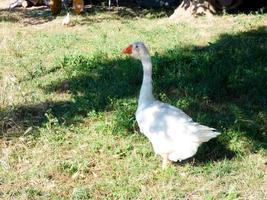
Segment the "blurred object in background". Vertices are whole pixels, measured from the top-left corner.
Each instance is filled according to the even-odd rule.
[[[176,5],[177,5],[177,0],[136,0],[137,5],[141,7],[148,8],[155,8],[170,7]]]
[[[78,14],[79,14],[83,11],[84,7],[84,0],[73,0],[73,8],[75,13]]]
[[[52,14],[53,16],[54,14],[54,16],[59,14],[61,11],[62,5],[62,1],[60,0],[50,0],[50,7]]]
[[[23,7],[25,8],[33,6],[39,6],[44,5],[49,6],[49,0],[17,0],[15,1],[9,5],[9,9],[14,9],[16,7]]]

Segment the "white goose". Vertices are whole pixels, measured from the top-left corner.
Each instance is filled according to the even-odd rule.
[[[70,25],[70,20],[71,22],[70,17],[70,13],[68,12],[66,16],[64,18],[62,22],[62,26],[66,26]]]
[[[175,161],[174,162],[186,159],[196,154],[197,150],[201,143],[209,141],[211,139],[221,134],[214,129],[194,122],[191,117],[190,117],[181,110],[168,104],[155,100],[155,99],[152,93],[152,67],[151,58],[145,45],[141,42],[134,42],[124,49],[122,53],[128,54],[137,59],[141,60],[143,68],[143,79],[136,114],[136,119],[140,130],[150,141],[156,154],[158,154],[163,157],[162,167],[165,168],[169,162]]]

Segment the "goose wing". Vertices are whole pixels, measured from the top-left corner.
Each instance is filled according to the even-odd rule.
[[[165,103],[159,101],[155,101],[155,102],[143,110],[139,112],[136,116],[140,129],[144,134],[150,138],[159,135],[163,137],[167,138],[172,141],[180,140],[188,140],[193,141],[198,143],[205,142],[212,138],[220,134],[214,130],[215,129],[199,124],[193,121],[191,117],[190,117],[185,113],[181,110],[175,107]]]

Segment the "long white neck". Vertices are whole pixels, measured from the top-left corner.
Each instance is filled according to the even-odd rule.
[[[150,56],[147,56],[141,59],[141,60],[143,67],[143,79],[138,102],[138,109],[142,109],[141,110],[155,101],[152,91],[152,65]]]

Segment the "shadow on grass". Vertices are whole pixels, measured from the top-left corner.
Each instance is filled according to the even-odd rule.
[[[134,6],[126,6],[126,5],[122,7],[111,7],[111,8],[104,6],[87,6],[82,14],[81,13],[82,19],[75,22],[80,25],[89,25],[102,22],[102,21],[115,20],[137,20],[141,18],[149,18],[147,19],[159,18],[168,17],[172,12],[172,10],[160,9],[147,9],[141,8]],[[99,17],[94,17],[99,14]]]
[[[185,50],[176,49],[169,51],[163,55],[159,55],[154,70],[160,81],[155,81],[156,89],[163,90],[171,95],[176,99],[180,98],[178,105],[184,106],[184,110],[198,122],[215,128],[224,133],[218,140],[213,140],[201,146],[196,157],[196,162],[200,163],[208,159],[216,160],[221,158],[222,151],[230,159],[235,153],[230,151],[225,151],[226,146],[231,145],[235,152],[241,154],[244,149],[229,143],[231,141],[236,141],[236,145],[241,141],[245,141],[249,143],[248,151],[256,151],[260,149],[267,149],[267,89],[267,58],[266,54],[267,46],[267,31],[266,27],[261,27],[256,30],[240,33],[233,35],[224,34],[214,43],[204,47],[192,47]],[[167,73],[169,79],[164,80],[160,80],[160,77],[164,77]],[[168,68],[162,66],[169,66]]]
[[[137,19],[141,17],[152,18],[157,18],[166,17],[171,14],[171,10],[157,9],[142,9],[132,5],[127,7],[128,6],[122,7],[113,7],[109,8],[105,6],[92,6],[86,5],[83,13],[80,14],[81,18],[75,22],[75,24],[82,25],[88,25],[101,22],[106,20],[123,19]],[[0,9],[0,22],[12,22],[10,23],[22,22],[22,24],[26,26],[29,25],[38,25],[46,23],[56,18],[56,17],[52,16],[49,8],[45,6],[38,7],[34,7],[26,9],[18,8],[14,10],[10,11],[9,9]],[[61,15],[65,15],[66,11],[62,10]],[[95,15],[101,14],[96,19]],[[76,14],[71,14],[74,16]]]
[[[188,47],[182,49],[178,47],[161,54],[156,53],[152,58],[153,63],[154,91],[158,98],[180,107],[196,121],[215,128],[224,133],[219,138],[206,143],[200,148],[196,157],[198,164],[211,160],[230,159],[241,151],[238,147],[232,147],[235,151],[229,149],[230,141],[246,140],[249,144],[248,151],[256,151],[262,149],[267,149],[267,65],[267,58],[266,54],[267,44],[267,31],[265,26],[257,29],[232,35],[224,34],[215,42],[203,47]],[[66,125],[74,123],[78,119],[86,118],[90,112],[98,112],[115,111],[123,120],[118,120],[117,126],[126,129],[129,133],[134,132],[133,127],[137,125],[133,120],[123,123],[128,119],[133,119],[136,107],[136,102],[128,104],[130,98],[137,98],[141,84],[142,76],[141,64],[137,61],[127,58],[123,59],[119,58],[111,60],[106,58],[105,54],[101,53],[90,58],[82,55],[65,57],[60,64],[67,72],[69,78],[61,82],[52,83],[43,89],[48,93],[55,92],[66,92],[72,95],[72,101],[64,102],[47,102],[35,105],[21,106],[10,111],[16,118],[13,124],[26,124],[24,130],[29,126],[42,126],[48,119],[43,115],[49,111],[61,123]],[[5,116],[6,111],[0,110],[0,116]],[[6,132],[13,127],[6,127]]]
[[[38,7],[34,7],[27,9],[17,8],[14,10],[4,9],[0,9],[0,22],[7,22],[14,23],[21,22],[24,26],[33,25],[38,25],[46,23],[55,19],[55,17],[51,15],[50,9],[45,6],[42,6]]]
[[[78,20],[74,23],[81,25],[90,25],[95,23],[99,23],[106,20],[110,20],[119,19],[117,20],[126,19],[137,20],[140,18],[161,18],[170,16],[174,12],[175,7],[170,8],[152,9],[140,8],[135,4],[127,3],[120,4],[120,7],[112,7],[96,5],[85,5],[84,12],[79,15],[83,18]],[[25,9],[17,8],[11,11],[8,9],[0,9],[0,22],[12,22],[10,23],[22,22],[23,25],[38,25],[46,23],[56,18],[51,15],[50,9],[46,6],[40,6],[38,7],[33,7]],[[239,8],[228,12],[235,14],[243,12],[253,14],[266,13],[266,3],[257,3],[251,4],[247,3]],[[63,9],[60,15],[63,15],[67,12]],[[99,14],[102,14],[97,18],[94,17]]]

